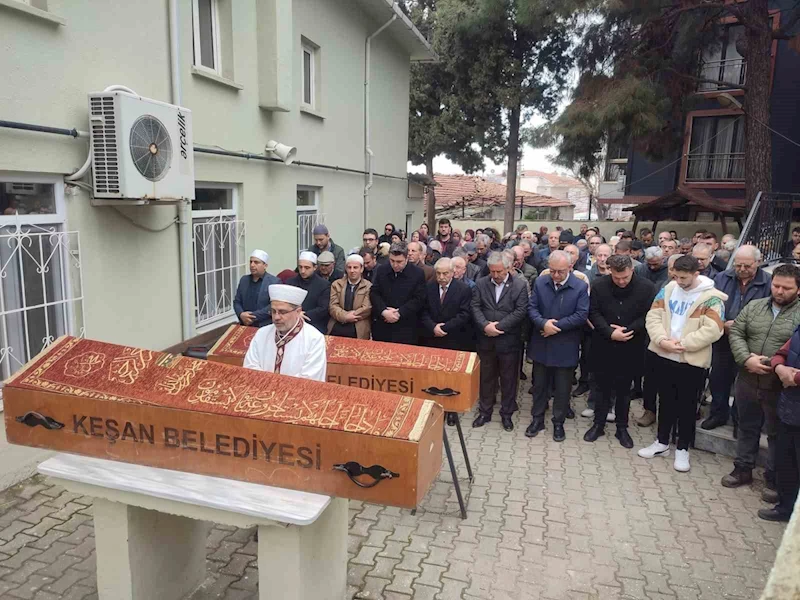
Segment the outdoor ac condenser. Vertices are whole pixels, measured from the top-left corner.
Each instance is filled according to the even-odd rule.
[[[89,94],[90,128],[90,144],[94,197],[101,199],[163,200],[177,200],[194,199],[194,176],[191,110],[119,91]]]

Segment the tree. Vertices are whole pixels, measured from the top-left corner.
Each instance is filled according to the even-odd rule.
[[[565,86],[567,74],[572,64],[569,54],[572,39],[570,35],[571,11],[578,3],[568,0],[558,3],[545,0],[438,0],[438,37],[457,93],[453,97],[459,104],[459,110],[473,127],[482,154],[496,162],[507,159],[507,194],[503,226],[507,232],[513,229],[517,166],[520,155],[521,127],[535,112],[549,118],[554,115]]]
[[[734,19],[744,27],[744,34],[735,46],[747,61],[747,82],[726,82],[726,88],[744,90],[746,202],[751,204],[759,190],[771,191],[772,161],[770,132],[766,125],[770,122],[771,69],[770,58],[772,41],[797,39],[797,26],[800,21],[800,1],[781,12],[782,27],[773,29],[767,0],[749,0],[745,3],[707,0],[616,0],[603,4],[584,16],[586,24],[577,54],[580,79],[571,104],[553,124],[549,133],[556,142],[560,161],[577,165],[584,173],[592,170],[607,143],[628,143],[651,159],[659,161],[682,147],[684,115],[697,101],[695,94],[698,84],[720,82],[703,78],[701,68],[703,52],[721,43],[726,20]]]
[[[409,140],[409,161],[416,165],[425,165],[427,176],[434,178],[433,159],[440,155],[444,155],[468,173],[480,170],[484,164],[480,153],[473,144],[477,136],[473,125],[459,110],[460,104],[454,97],[457,93],[447,60],[431,63],[414,63],[411,68]],[[436,0],[411,0],[403,4],[403,8],[418,28],[432,42],[434,49],[442,50],[437,36],[436,15]],[[426,201],[427,224],[431,232],[436,232],[435,186],[431,185],[428,189]]]

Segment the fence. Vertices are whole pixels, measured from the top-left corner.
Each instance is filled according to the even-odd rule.
[[[776,193],[770,193],[760,192],[756,198],[739,237],[738,245],[751,244],[760,249],[763,263],[790,258],[792,249],[791,240],[791,228],[793,208],[795,203],[800,203],[800,194]]]

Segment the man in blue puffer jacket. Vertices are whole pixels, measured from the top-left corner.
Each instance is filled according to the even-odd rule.
[[[785,522],[789,521],[800,487],[800,327],[798,327],[790,339],[776,354],[771,360],[771,365],[783,384],[784,388],[779,397],[777,406],[778,426],[775,467],[778,496],[778,503],[772,508],[758,510],[758,516],[764,520]]]

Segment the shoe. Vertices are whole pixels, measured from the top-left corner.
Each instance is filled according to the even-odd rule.
[[[659,456],[668,456],[670,446],[666,444],[663,444],[656,440],[649,446],[638,451],[638,456],[649,459]]]
[[[777,491],[766,488],[762,490],[761,496],[761,500],[769,504],[777,504],[779,501],[779,495]]]
[[[455,426],[457,422],[458,418],[456,413],[451,412],[449,413],[448,413],[446,418],[446,422],[448,426]]]
[[[545,430],[545,425],[543,420],[539,419],[534,419],[525,431],[525,436],[531,438],[536,437],[540,431]]]
[[[753,482],[752,470],[734,466],[733,472],[723,477],[721,481],[722,486],[728,488],[734,488],[749,484]]]
[[[645,410],[643,414],[636,422],[637,426],[644,427],[648,427],[654,424],[656,420],[656,415],[653,411]]]
[[[476,428],[482,427],[487,423],[491,421],[491,417],[487,417],[483,415],[479,415],[473,422],[471,427]]]
[[[719,427],[727,424],[727,418],[717,415],[712,415],[701,423],[701,428],[704,430],[712,430]]]
[[[514,427],[511,417],[501,417],[502,425],[504,430],[508,432],[513,431]]]
[[[527,381],[527,376],[524,372],[520,371],[520,375],[519,377],[521,381]]]
[[[631,437],[628,432],[627,428],[618,428],[615,436],[623,447],[628,449],[632,449],[634,445],[633,441]]]
[[[594,424],[586,432],[583,437],[584,441],[589,442],[594,442],[600,437],[605,435],[604,428],[602,425]]]
[[[589,418],[593,418],[595,413],[594,409],[590,408],[587,408],[582,411],[581,416],[584,417]]]
[[[769,521],[778,522],[788,522],[791,517],[791,513],[787,513],[776,508],[772,508],[770,509],[759,509],[757,513],[759,518]]]
[[[777,490],[776,483],[776,479],[774,471],[765,470],[764,475],[765,487],[770,490]]]
[[[554,424],[553,437],[554,441],[559,442],[565,441],[566,437],[563,424],[556,423]]]
[[[674,470],[681,472],[688,472],[690,469],[689,454],[689,450],[684,450],[676,449],[674,463]]]
[[[535,386],[531,385],[528,390],[527,393],[529,394],[533,394],[534,388],[534,387]]]
[[[614,423],[616,419],[616,415],[614,410],[612,409],[607,415],[606,421],[610,423]]]
[[[572,397],[577,397],[582,395],[588,392],[590,388],[587,383],[579,383],[578,385],[572,393]]]
[[[575,413],[572,407],[570,406],[566,414],[566,418],[569,419],[574,419],[575,417]]]
[[[631,400],[635,400],[644,398],[643,397],[643,391],[641,390],[633,390],[631,393]]]

